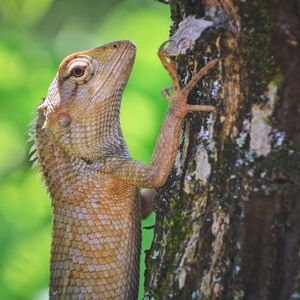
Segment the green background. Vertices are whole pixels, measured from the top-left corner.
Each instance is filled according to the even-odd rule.
[[[6,300],[15,299],[47,299],[48,290],[51,223],[51,213],[50,200],[36,174],[36,169],[32,169],[27,157],[31,145],[26,144],[28,124],[34,117],[33,112],[44,96],[61,60],[67,55],[76,51],[95,47],[114,40],[127,39],[134,41],[138,48],[136,62],[123,98],[121,117],[122,127],[132,155],[136,159],[149,162],[167,105],[160,95],[160,90],[170,84],[166,73],[161,66],[156,54],[161,43],[168,39],[169,29],[169,13],[168,6],[149,0],[106,1],[92,0],[1,0],[0,9],[0,192],[0,299]],[[143,230],[143,251],[150,246],[152,235],[151,230]],[[155,222],[152,215],[143,225],[148,226]],[[143,266],[142,264],[140,297],[143,292]]]

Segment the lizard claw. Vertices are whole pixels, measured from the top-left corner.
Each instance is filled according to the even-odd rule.
[[[193,105],[187,104],[186,106],[186,110],[187,114],[189,112],[214,112],[216,111],[216,107],[209,105]]]
[[[214,59],[210,61],[195,74],[182,90],[181,92],[187,96],[191,91],[200,79],[205,76],[208,72],[210,70],[219,62],[219,59]]]
[[[164,89],[161,91],[162,96],[167,100],[170,101],[172,99],[172,95],[170,93],[171,90],[173,90],[173,87],[168,87]]]
[[[176,64],[174,60],[175,59],[169,58],[170,62],[167,61],[167,57],[168,57],[165,52],[166,47],[169,42],[170,44],[170,41],[165,41],[160,47],[158,51],[158,55],[162,63],[162,64],[169,74],[170,78],[171,76],[173,89],[174,91],[179,90],[180,90],[180,86],[176,70]]]

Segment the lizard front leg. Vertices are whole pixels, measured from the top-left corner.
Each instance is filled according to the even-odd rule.
[[[159,49],[158,53],[163,65],[172,79],[172,95],[167,91],[162,93],[170,102],[170,106],[161,128],[153,156],[150,164],[146,165],[140,162],[127,157],[123,157],[115,158],[107,163],[107,170],[115,176],[135,186],[149,188],[156,188],[162,186],[165,182],[170,172],[174,162],[178,148],[182,121],[187,113],[196,111],[201,112],[215,112],[215,107],[207,105],[192,105],[188,104],[188,95],[200,79],[211,69],[218,63],[218,59],[213,59],[197,72],[188,83],[185,87],[181,88],[179,82],[176,72],[175,61],[168,63],[166,57],[163,44]]]

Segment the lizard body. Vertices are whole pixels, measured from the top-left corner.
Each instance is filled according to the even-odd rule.
[[[190,111],[213,111],[213,107],[197,105],[193,106],[187,104],[187,96],[194,85],[206,72],[216,64],[216,60],[210,62],[190,81],[186,87],[181,89],[177,79],[174,65],[166,62],[162,48],[158,54],[173,80],[173,95],[165,94],[171,101],[170,108],[163,123],[151,163],[147,165],[132,159],[129,154],[121,131],[119,117],[121,97],[131,71],[135,56],[135,47],[130,41],[118,41],[90,50],[80,52],[69,56],[62,61],[57,74],[49,88],[47,96],[37,110],[38,116],[35,128],[36,158],[52,200],[53,222],[51,257],[50,299],[137,299],[139,280],[139,262],[141,239],[141,201],[137,187],[155,188],[161,186],[166,180],[174,161],[178,145],[182,119]]]

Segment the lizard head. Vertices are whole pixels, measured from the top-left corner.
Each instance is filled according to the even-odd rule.
[[[119,113],[121,97],[131,71],[134,61],[136,49],[134,45],[128,41],[116,41],[94,49],[80,52],[70,55],[61,62],[58,72],[50,86],[48,91],[48,95],[38,109],[39,113],[43,115],[45,120],[41,130],[49,130],[54,136],[57,141],[69,152],[77,156],[89,159],[93,159],[97,154],[97,149],[101,143],[104,143],[110,139],[110,135],[116,134],[116,126],[119,126]]]

